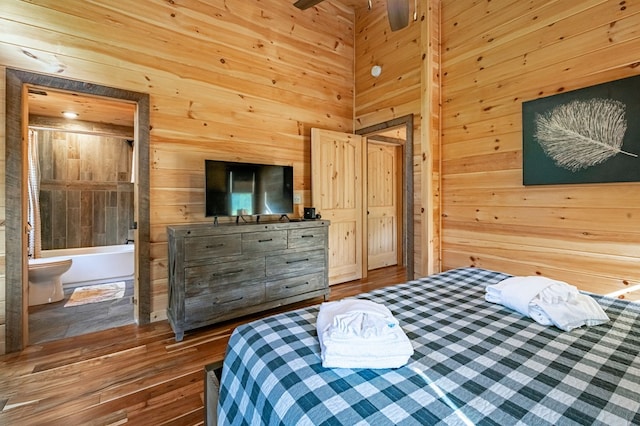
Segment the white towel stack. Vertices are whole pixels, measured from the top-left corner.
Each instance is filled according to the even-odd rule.
[[[326,368],[397,368],[406,364],[413,353],[413,348],[409,340],[390,310],[383,305],[366,300],[358,299],[346,299],[339,301],[321,303],[316,325],[321,349],[322,365]]]
[[[563,282],[537,276],[524,276],[520,277],[511,277],[500,282],[486,287],[485,299],[490,302],[503,305],[533,319],[543,325],[553,325],[565,331],[569,331],[577,327],[598,325],[608,322],[609,318],[597,302],[590,296],[580,293],[576,287]]]

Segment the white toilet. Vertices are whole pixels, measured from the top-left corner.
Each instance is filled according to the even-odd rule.
[[[29,306],[61,301],[64,297],[61,275],[68,271],[72,264],[72,259],[68,258],[40,258],[36,259],[29,259],[28,264],[29,298]]]

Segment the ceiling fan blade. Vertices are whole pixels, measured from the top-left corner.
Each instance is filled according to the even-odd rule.
[[[407,26],[409,21],[409,0],[387,0],[387,8],[388,18],[392,32],[403,28]]]
[[[294,4],[294,6],[302,10],[304,10],[313,6],[323,1],[324,0],[297,0]]]

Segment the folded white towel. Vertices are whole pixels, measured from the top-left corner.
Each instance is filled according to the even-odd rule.
[[[591,326],[607,322],[609,318],[601,307],[593,298],[579,292],[576,287],[563,282],[537,276],[530,276],[526,277],[512,277],[495,284],[486,287],[485,299],[490,302],[501,304],[522,314],[530,317],[542,325],[553,325],[565,331],[569,331],[573,329],[584,325]]]
[[[400,327],[396,327],[394,332],[387,341],[374,340],[369,342],[364,338],[353,338],[349,340],[333,340],[325,335],[320,340],[322,364],[324,368],[397,368],[406,364],[413,353],[413,348],[410,341]]]
[[[409,358],[413,353],[413,348],[409,340],[390,311],[383,305],[366,300],[358,299],[346,299],[336,302],[326,302],[321,304],[316,325],[321,348],[321,354],[324,368],[396,368],[406,364]]]
[[[544,303],[554,304],[564,302],[568,302],[580,294],[575,286],[559,281],[555,281],[538,294],[540,301]]]
[[[577,295],[564,302],[554,303],[546,303],[542,301],[531,304],[530,312],[535,312],[540,316],[546,316],[557,327],[565,331],[569,331],[582,326],[592,326],[602,324],[608,322],[609,318],[599,304],[591,297],[587,295],[578,293]]]
[[[321,337],[321,349],[323,349],[323,355],[329,355],[367,357],[409,355],[413,354],[413,349],[406,335],[399,326],[394,331],[388,334],[386,340],[375,339],[371,339],[360,337],[353,337],[349,339],[335,339],[329,334],[330,330],[320,335]]]
[[[358,299],[346,299],[336,302],[326,302],[321,305],[317,323],[317,327],[322,330],[328,331],[332,339],[348,339],[354,337],[361,337],[371,339],[379,339],[384,340],[391,332],[393,327],[397,327],[398,323],[389,309],[383,305],[366,300]]]
[[[392,332],[392,328],[398,325],[395,320],[381,317],[363,312],[355,312],[350,314],[345,314],[334,317],[330,331],[331,338],[336,339],[350,339],[355,337],[364,338],[371,340],[385,340]]]
[[[375,369],[392,369],[399,368],[407,364],[409,357],[403,355],[397,356],[381,357],[383,356],[373,357],[356,357],[338,356],[329,356],[323,359],[323,368],[352,368]]]
[[[518,312],[525,316],[529,316],[529,304],[538,294],[551,285],[558,282],[547,278],[534,276],[528,277],[514,277],[506,279],[502,282],[501,303],[505,306]]]

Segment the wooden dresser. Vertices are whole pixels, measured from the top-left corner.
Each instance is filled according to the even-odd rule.
[[[167,315],[177,341],[182,341],[185,331],[237,317],[314,297],[323,296],[327,299],[329,294],[328,280],[327,247],[329,221],[321,220],[286,222],[214,225],[210,223],[179,225],[167,227],[169,250],[169,295]]]

